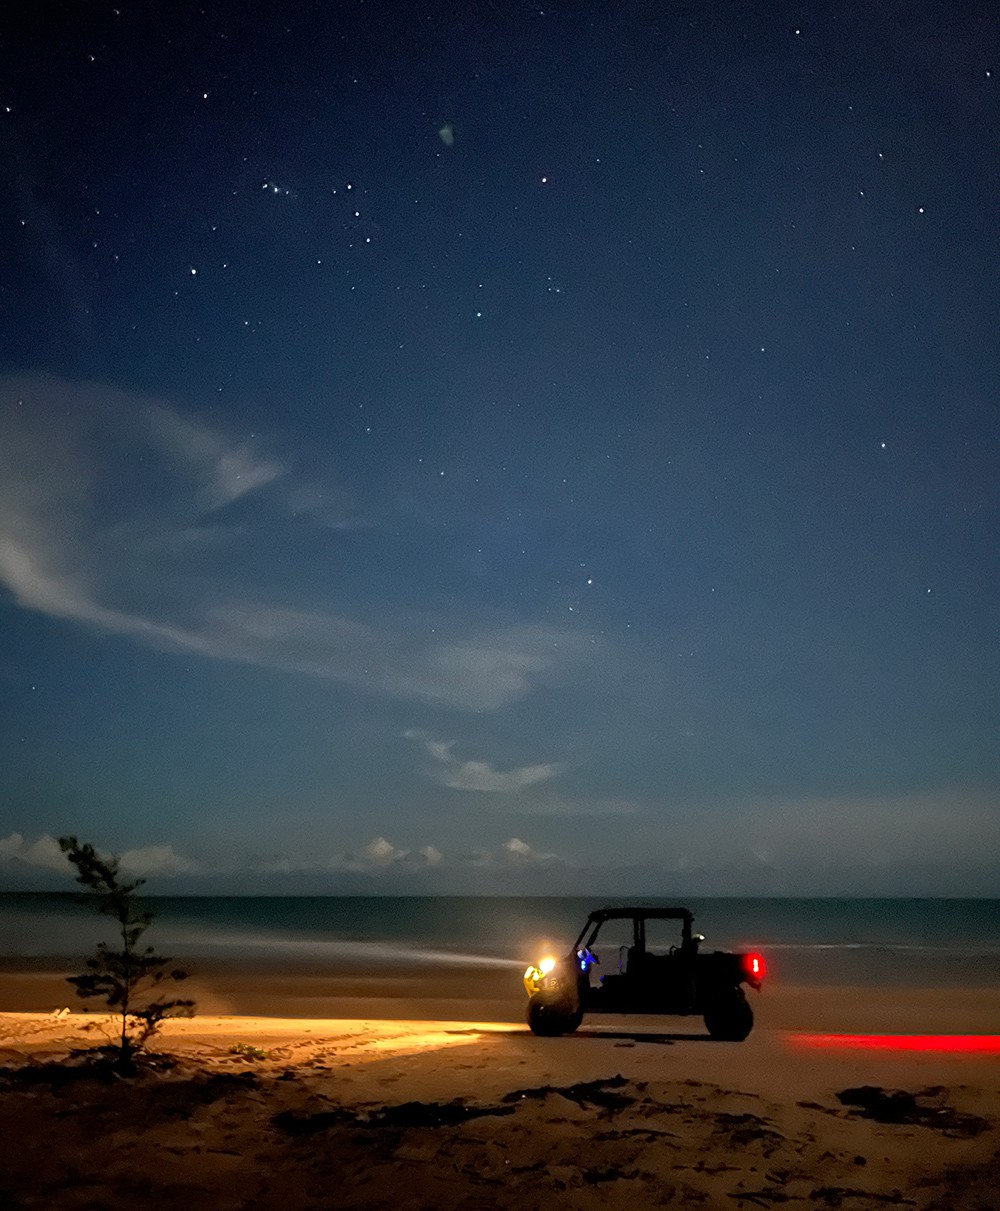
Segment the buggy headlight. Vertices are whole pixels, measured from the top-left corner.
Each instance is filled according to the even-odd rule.
[[[552,956],[544,956],[538,964],[528,966],[524,974],[524,983],[530,996],[544,988],[550,988],[559,983],[558,960]]]

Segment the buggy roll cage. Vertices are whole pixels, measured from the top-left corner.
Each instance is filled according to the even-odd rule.
[[[647,907],[630,907],[610,908],[606,907],[591,912],[583,929],[574,944],[573,951],[579,951],[582,947],[588,949],[595,940],[602,925],[609,920],[633,920],[633,945],[641,951],[645,951],[645,923],[647,919],[681,921],[682,939],[682,949],[686,951],[692,947],[692,931],[693,913],[687,909],[678,907],[653,908]]]

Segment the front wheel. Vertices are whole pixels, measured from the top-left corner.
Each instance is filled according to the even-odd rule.
[[[738,989],[730,995],[720,998],[704,1012],[704,1023],[712,1038],[723,1041],[744,1041],[752,1030],[754,1020],[753,1012],[742,991]]]
[[[582,1011],[573,1009],[565,1002],[552,1002],[535,995],[529,1000],[527,1016],[528,1025],[534,1034],[545,1037],[553,1037],[573,1033],[582,1022]]]

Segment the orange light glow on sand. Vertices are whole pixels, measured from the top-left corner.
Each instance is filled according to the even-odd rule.
[[[987,1053],[1000,1054],[1000,1035],[940,1034],[845,1034],[795,1033],[786,1035],[786,1039],[792,1046],[825,1049],[852,1049],[909,1052],[971,1053],[980,1054]]]
[[[390,1053],[396,1056],[417,1054],[421,1052],[476,1043],[481,1041],[482,1035],[490,1031],[491,1024],[471,1024],[449,1029],[432,1029],[422,1028],[418,1025],[407,1023],[412,1029],[405,1034],[375,1039],[369,1042],[366,1049],[369,1053],[380,1054]]]
[[[254,1038],[264,1048],[314,1047],[335,1049],[355,1062],[391,1057],[396,1058],[475,1044],[491,1033],[508,1033],[511,1025],[491,1022],[357,1019],[295,1019],[199,1016],[193,1019],[171,1019],[164,1024],[164,1033],[181,1045],[183,1040],[208,1042],[220,1037]]]

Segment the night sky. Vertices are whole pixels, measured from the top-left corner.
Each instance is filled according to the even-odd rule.
[[[51,837],[73,831],[151,875],[150,890],[593,892],[597,894],[1000,894],[1000,355],[1000,15],[994,3],[485,3],[450,7],[310,0],[273,4],[11,0],[0,17],[0,838],[0,886],[60,886]]]

